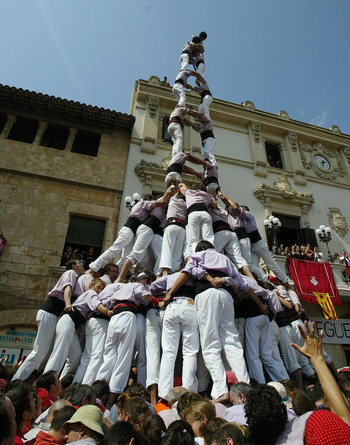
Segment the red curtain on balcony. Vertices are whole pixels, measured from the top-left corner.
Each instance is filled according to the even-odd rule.
[[[329,263],[299,260],[291,258],[287,258],[287,262],[290,274],[294,282],[297,293],[302,299],[309,303],[318,304],[317,299],[313,292],[328,293],[332,301],[333,305],[342,305],[337,288],[334,281],[331,267]]]

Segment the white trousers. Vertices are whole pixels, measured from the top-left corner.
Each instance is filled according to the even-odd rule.
[[[182,352],[183,358],[182,381],[182,386],[190,391],[198,392],[198,383],[196,374],[197,370],[197,354],[199,350],[199,334],[194,301],[184,297],[177,297],[167,306],[163,320],[162,343],[163,354],[161,360],[158,391],[160,397],[165,398],[170,390],[173,388],[175,363],[181,335],[182,333]]]
[[[85,329],[85,345],[83,354],[78,368],[73,381],[90,385],[96,380],[96,376],[103,361],[103,353],[101,353],[104,349],[105,340],[108,327],[108,320],[92,317],[86,322]]]
[[[110,247],[94,261],[89,265],[90,269],[96,272],[101,268],[111,261],[118,253],[130,243],[134,240],[134,234],[130,228],[123,226],[118,233],[118,237]]]
[[[264,366],[271,379],[278,382],[289,377],[285,369],[280,363],[273,360],[272,355],[272,345],[271,334],[269,328],[269,320],[267,316],[263,314],[255,317],[250,317],[246,319],[245,328],[245,336],[246,356],[250,377],[253,378],[262,384],[266,383],[263,368]]]
[[[145,344],[146,328],[146,319],[144,315],[137,313],[136,318],[137,329],[134,348],[137,355],[137,382],[141,384],[145,387],[146,385],[146,348]]]
[[[57,323],[56,330],[56,337],[52,352],[44,370],[44,373],[52,370],[59,374],[63,367],[67,358],[69,359],[68,371],[72,371],[75,370],[79,364],[82,352],[80,342],[76,331],[74,322],[68,314],[64,314]]]
[[[113,315],[108,326],[102,365],[96,376],[96,380],[104,380],[109,382],[110,391],[117,394],[122,393],[127,385],[129,375],[131,367],[132,360],[137,327],[135,314],[128,311]]]
[[[214,235],[212,225],[212,220],[211,216],[208,212],[204,211],[193,211],[188,216],[188,222],[186,226],[186,249],[185,258],[193,254],[199,241],[204,240],[208,241],[214,244]]]
[[[200,341],[204,362],[210,374],[213,381],[213,386],[211,394],[214,400],[228,392],[225,368],[222,359],[221,354],[223,351],[231,369],[236,375],[239,381],[244,382],[249,382],[249,377],[243,355],[243,349],[239,340],[239,335],[234,323],[234,308],[231,295],[225,289],[218,289],[210,288],[196,296],[195,300],[197,313],[197,317],[200,335]]]
[[[33,349],[21,366],[19,367],[12,380],[20,379],[21,380],[26,380],[36,368],[38,369],[49,353],[54,340],[57,321],[57,316],[41,309],[37,312],[36,321],[38,326],[36,338],[33,347]]]
[[[280,340],[279,347],[282,358],[286,368],[289,373],[290,374],[300,368],[298,361],[298,355],[300,355],[291,345],[293,342],[293,328],[290,325],[279,328],[280,332]]]
[[[159,268],[161,270],[166,268],[171,270],[173,272],[178,270],[181,266],[186,232],[184,228],[181,227],[174,224],[171,224],[165,228],[163,236],[161,255],[160,259]]]
[[[205,159],[209,159],[209,160],[212,164],[216,164],[216,159],[214,155],[215,141],[216,143],[215,138],[211,137],[207,137],[202,143],[201,150],[201,155],[203,160]]]
[[[181,83],[175,83],[172,89],[172,91],[175,97],[178,102],[177,105],[185,107],[186,105],[186,95],[184,87]]]
[[[162,249],[163,238],[162,236],[158,234],[154,234],[153,238],[151,242],[150,246],[155,262],[153,267],[153,271],[154,275],[158,275],[160,261]]]
[[[172,156],[183,151],[183,131],[180,124],[177,122],[173,122],[171,123],[170,123],[167,130],[171,138],[173,143],[172,152]]]
[[[127,258],[132,264],[136,264],[140,262],[143,258],[147,249],[151,242],[153,238],[154,234],[153,230],[149,227],[142,224],[138,228],[136,232],[136,238],[132,250]]]
[[[181,54],[180,57],[179,61],[180,63],[180,70],[186,70],[188,69],[189,59],[189,54],[185,53],[186,54]]]
[[[146,388],[153,384],[158,384],[159,380],[159,376],[161,355],[162,327],[165,310],[151,309],[147,312],[146,319],[146,353],[147,363],[146,365],[147,371]]]
[[[243,266],[247,266],[247,263],[243,257],[241,252],[240,245],[237,235],[233,232],[228,230],[224,230],[217,232],[214,236],[214,246],[217,251],[222,253],[222,250],[235,265],[239,269],[243,267]]]
[[[210,119],[209,108],[212,103],[213,99],[211,95],[205,95],[201,103],[199,104],[198,111],[199,112],[203,114]]]
[[[280,351],[279,348],[280,339],[281,337],[280,330],[277,324],[273,319],[270,323],[270,329],[272,344],[272,359],[279,363],[279,365],[285,369],[286,375],[288,375],[288,373],[284,363],[281,357]],[[285,377],[288,378],[290,377]]]
[[[300,325],[305,331],[305,327],[302,321],[302,320],[299,319],[292,322],[292,328],[291,330],[292,342],[302,347],[304,343],[304,341],[298,329],[298,325]],[[309,361],[306,357],[301,354],[297,352],[296,351],[297,356],[297,360],[302,369],[303,373],[308,377],[314,374],[315,372],[311,366]],[[293,351],[295,351],[294,348]]]
[[[252,261],[255,266],[259,269],[259,261],[261,257],[270,271],[271,270],[282,283],[288,282],[288,279],[285,273],[284,273],[273,259],[264,240],[261,239],[257,242],[251,244]]]

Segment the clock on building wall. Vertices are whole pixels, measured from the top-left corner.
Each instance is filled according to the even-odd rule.
[[[315,165],[321,170],[326,172],[330,170],[331,166],[329,161],[328,160],[328,159],[321,155],[315,155],[313,159]]]

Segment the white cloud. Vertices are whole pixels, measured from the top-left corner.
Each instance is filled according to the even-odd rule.
[[[318,115],[312,118],[309,123],[316,126],[325,127],[327,124],[329,111],[328,107],[324,106],[322,112]]]

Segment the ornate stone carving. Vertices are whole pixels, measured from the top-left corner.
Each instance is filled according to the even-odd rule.
[[[160,86],[161,85],[160,78],[157,76],[150,76],[150,78],[148,80],[148,84]]]
[[[247,109],[253,111],[255,110],[255,106],[253,102],[249,101],[245,101],[241,103],[242,106]]]
[[[284,110],[280,110],[278,114],[280,118],[287,120],[289,120],[289,116],[287,112]]]
[[[152,176],[146,172],[145,173],[145,169],[150,168],[162,169],[160,165],[152,162],[144,161],[146,160],[141,160],[136,166],[134,170],[139,179],[142,184],[147,185],[152,184]]]
[[[260,202],[264,205],[270,205],[271,201],[279,199],[288,200],[293,201],[293,203],[302,207],[308,211],[311,207],[314,202],[313,194],[309,193],[297,193],[292,187],[286,174],[281,174],[278,178],[274,183],[274,186],[270,186],[264,183],[261,184],[255,189],[254,194]]]
[[[325,148],[322,143],[318,142],[314,142],[313,144],[309,144],[299,143],[299,147],[301,158],[304,168],[308,170],[312,170],[315,174],[321,178],[330,180],[334,180],[338,177],[345,177],[345,170],[342,163],[342,159],[339,150],[330,150]],[[314,158],[315,154],[323,155],[332,160],[330,163],[331,167],[329,171],[322,171],[316,166],[314,162]]]
[[[289,131],[287,133],[287,137],[293,151],[297,151],[298,147],[298,140],[297,133]]]
[[[298,169],[294,171],[294,183],[297,185],[306,185],[306,181],[305,172],[304,170],[300,170]]]
[[[274,183],[275,188],[279,190],[287,191],[288,192],[292,191],[292,187],[288,179],[287,175],[283,173],[278,178]]]
[[[164,158],[163,159],[161,164],[160,167],[165,170],[168,168],[170,161],[172,157],[172,153],[170,151],[169,155]]]
[[[349,229],[348,226],[347,222],[340,209],[338,208],[329,208],[328,219],[329,219],[330,227],[338,234],[343,237],[345,236]]]
[[[149,96],[147,102],[148,106],[148,110],[150,118],[153,119],[156,117],[157,111],[159,107],[160,101],[161,100],[157,97],[153,96]]]
[[[148,136],[147,136],[143,138],[141,144],[141,152],[147,153],[150,154],[155,154],[156,150],[156,139],[152,137]]]
[[[250,128],[253,134],[254,140],[257,143],[259,143],[261,138],[260,129],[261,131],[261,124],[256,122],[250,122]]]
[[[346,159],[349,164],[350,164],[350,147],[348,146],[344,146],[343,145],[342,150]]]
[[[330,128],[331,131],[335,134],[336,134],[340,135],[341,133],[341,132],[340,128],[336,125],[332,125]]]
[[[255,176],[266,177],[267,175],[267,163],[263,161],[257,160],[254,164],[254,174]]]

